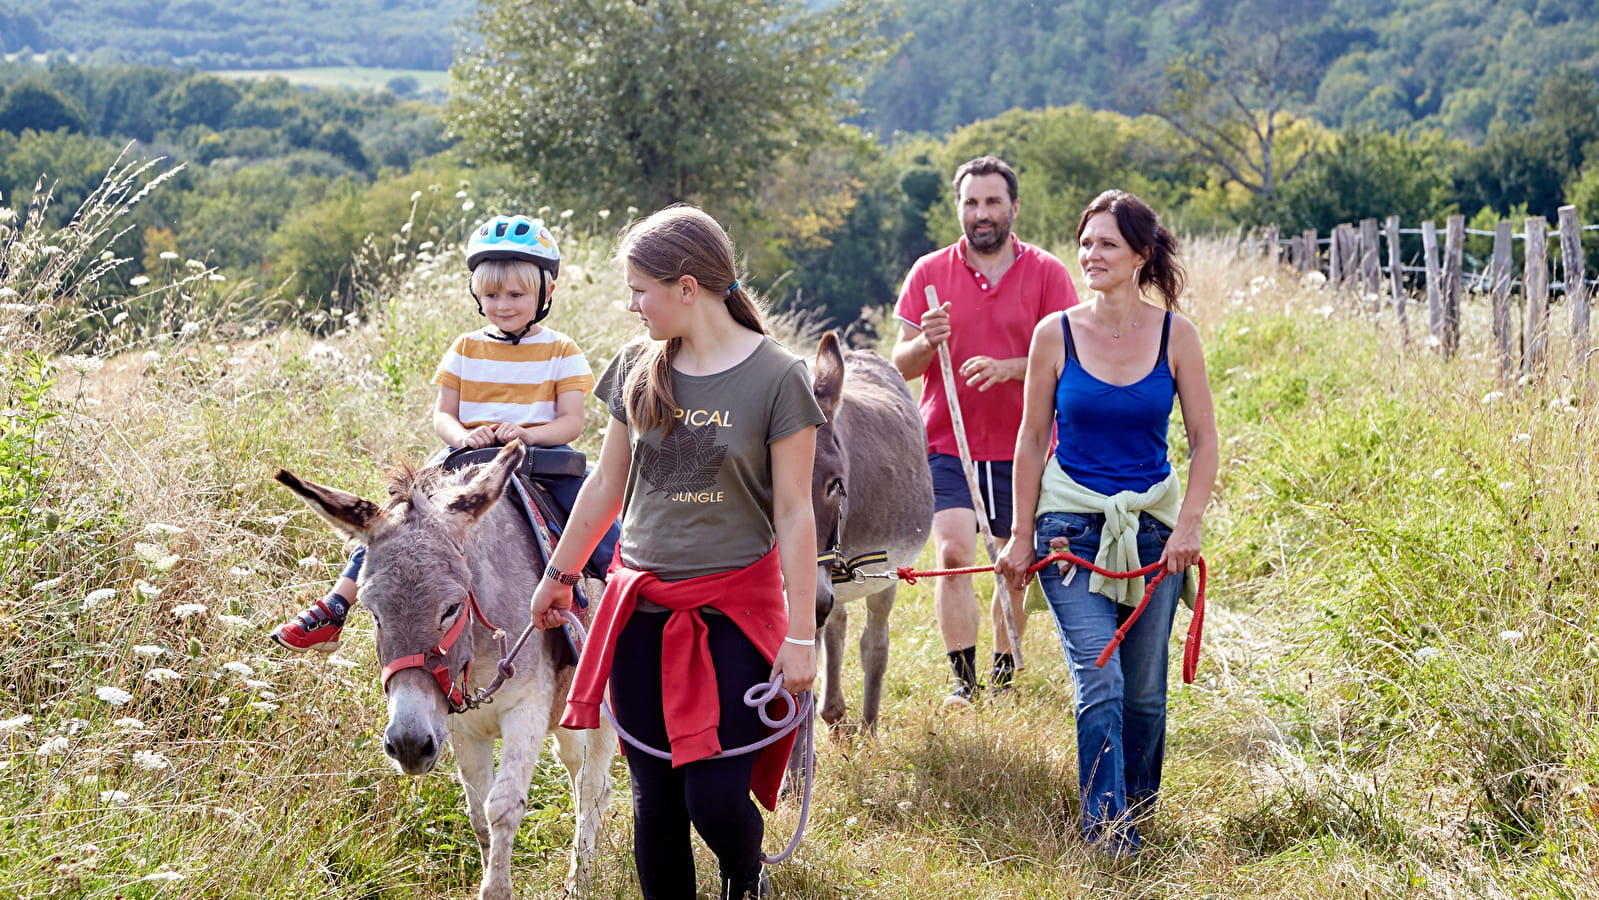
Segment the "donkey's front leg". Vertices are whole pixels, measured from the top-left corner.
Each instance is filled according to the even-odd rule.
[[[488,863],[490,844],[490,830],[485,810],[485,803],[494,781],[493,739],[475,735],[467,730],[456,727],[459,723],[452,717],[450,739],[459,770],[459,777],[467,802],[469,819],[478,841],[485,869]]]
[[[862,706],[862,722],[865,729],[874,731],[878,715],[883,684],[889,657],[889,616],[895,601],[895,588],[892,584],[884,590],[870,595],[866,598],[867,618],[860,641],[860,647],[864,677],[864,688]]]
[[[546,736],[545,718],[537,715],[526,704],[506,710],[500,719],[501,742],[499,763],[484,809],[490,834],[479,893],[480,900],[514,900],[510,877],[512,850],[516,832],[525,813],[531,780]]]
[[[848,712],[843,687],[842,669],[844,656],[843,649],[848,626],[847,603],[835,599],[835,604],[822,629],[825,674],[823,682],[823,700],[820,712],[821,718],[830,726],[836,726],[842,722]]]

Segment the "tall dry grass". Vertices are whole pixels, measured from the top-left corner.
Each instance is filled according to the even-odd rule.
[[[1561,361],[1546,377],[1502,388],[1487,352],[1480,304],[1471,305],[1463,353],[1449,361],[1343,300],[1237,256],[1228,243],[1194,246],[1192,312],[1203,331],[1226,452],[1205,538],[1214,576],[1204,659],[1196,685],[1174,688],[1166,785],[1146,854],[1130,865],[1090,857],[1072,836],[1076,807],[1070,686],[1050,621],[1033,618],[1016,695],[957,715],[941,707],[947,677],[926,583],[902,590],[880,733],[822,740],[816,810],[798,858],[773,874],[783,897],[1584,897],[1599,880],[1599,768],[1595,752],[1595,485],[1591,389]],[[476,324],[450,249],[406,247],[407,261],[371,281],[373,315],[322,341],[291,329],[225,342],[205,328],[141,338],[124,352],[71,359],[55,353],[35,310],[6,312],[5,429],[0,447],[0,649],[0,894],[21,897],[457,897],[476,884],[476,845],[452,780],[395,775],[377,747],[383,716],[366,617],[356,616],[344,650],[332,659],[287,656],[264,641],[264,631],[323,591],[346,550],[267,477],[276,465],[372,496],[386,462],[431,452],[429,375],[450,338]],[[635,330],[601,240],[569,235],[554,326],[573,335],[598,367]],[[545,763],[518,841],[516,881],[527,896],[554,895],[572,825],[558,767]],[[593,896],[632,897],[628,804],[620,799],[609,812]],[[792,806],[771,817],[769,847],[795,822]]]

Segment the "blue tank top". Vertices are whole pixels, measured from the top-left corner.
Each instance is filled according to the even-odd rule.
[[[1177,388],[1166,357],[1172,313],[1165,314],[1158,357],[1152,370],[1140,380],[1126,386],[1111,385],[1087,373],[1077,358],[1071,328],[1064,313],[1061,317],[1067,354],[1055,397],[1057,435],[1056,460],[1076,483],[1106,496],[1126,491],[1142,492],[1165,479],[1171,471],[1168,455],[1167,432]]]

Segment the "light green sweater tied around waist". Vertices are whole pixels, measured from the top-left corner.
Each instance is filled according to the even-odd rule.
[[[1138,550],[1139,513],[1146,513],[1170,528],[1176,527],[1182,499],[1181,482],[1174,470],[1166,479],[1143,492],[1124,491],[1112,496],[1101,494],[1078,484],[1065,473],[1052,454],[1045,467],[1037,511],[1039,516],[1049,513],[1099,513],[1105,516],[1098,554],[1093,561],[1096,566],[1111,571],[1131,571],[1142,567]],[[1120,604],[1136,607],[1143,597],[1147,577],[1119,579],[1090,573],[1089,589]],[[1193,608],[1198,589],[1197,578],[1191,567],[1185,574],[1181,599],[1188,607]]]

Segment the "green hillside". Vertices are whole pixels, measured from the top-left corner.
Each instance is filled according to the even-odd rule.
[[[1414,124],[1439,127],[1452,136],[1479,139],[1494,121],[1523,122],[1543,80],[1564,64],[1592,72],[1599,66],[1599,7],[1584,0],[1318,0],[1243,2],[1137,0],[1112,5],[1080,0],[1040,3],[1023,0],[903,0],[904,11],[895,24],[906,43],[864,92],[865,124],[880,134],[902,131],[940,133],[1011,109],[1080,104],[1132,114],[1145,111],[1158,94],[1168,62],[1182,54],[1216,52],[1229,34],[1248,39],[1280,30],[1288,34],[1293,106],[1335,127],[1405,128]]]
[[[64,51],[81,60],[199,67],[205,69],[322,66],[364,66],[441,71],[448,67],[454,51],[454,23],[475,8],[471,0],[340,0],[334,3],[311,0],[268,0],[246,4],[211,3],[206,0],[141,0],[127,3],[110,0],[0,0],[0,52],[15,53],[25,48],[38,52]]]

